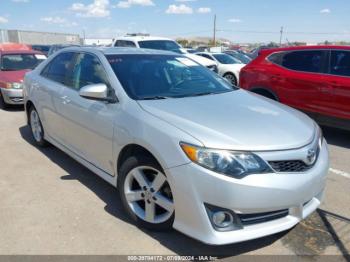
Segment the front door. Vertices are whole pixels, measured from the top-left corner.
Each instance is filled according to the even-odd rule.
[[[65,132],[65,140],[69,149],[95,166],[110,175],[114,175],[114,160],[112,159],[113,143],[114,116],[118,109],[118,104],[109,104],[105,102],[91,100],[84,98],[79,95],[79,90],[84,86],[92,84],[98,84],[102,83],[111,88],[107,75],[99,58],[92,54],[82,53],[77,57],[69,87],[64,90],[62,98]]]

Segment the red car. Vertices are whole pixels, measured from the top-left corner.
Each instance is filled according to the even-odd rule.
[[[40,52],[32,50],[29,46],[18,44],[0,44],[0,103],[4,108],[8,105],[23,104],[22,84],[25,73],[33,69],[41,62],[47,58]]]
[[[350,46],[304,46],[300,47],[292,47],[262,50],[258,57],[241,70],[240,75],[240,85],[243,88],[267,97],[301,110],[315,118],[320,124],[338,127],[339,128],[350,130]]]

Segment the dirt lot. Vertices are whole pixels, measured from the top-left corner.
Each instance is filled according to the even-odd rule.
[[[59,150],[53,147],[40,150],[34,146],[29,130],[25,122],[23,111],[20,107],[5,111],[0,109],[0,154],[1,158],[0,179],[0,254],[42,254],[46,255],[63,254],[121,254],[126,255],[135,254],[150,255],[171,254],[208,254],[225,258],[241,254],[268,254],[282,255],[286,254],[309,255],[332,254],[349,254],[350,250],[350,133],[328,128],[323,129],[325,136],[329,143],[331,155],[331,170],[329,174],[325,201],[318,211],[290,231],[248,242],[220,247],[206,246],[175,231],[167,233],[158,233],[143,231],[135,227],[123,213],[115,189]]]

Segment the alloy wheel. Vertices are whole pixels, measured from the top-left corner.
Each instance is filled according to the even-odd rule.
[[[38,114],[35,110],[32,110],[30,114],[30,124],[34,139],[38,142],[42,141],[42,137],[43,131],[42,133],[42,128]]]
[[[160,171],[148,166],[142,166],[132,169],[127,175],[124,184],[124,192],[127,203],[136,216],[149,223],[158,224],[165,222],[171,217],[174,211],[174,206],[172,194],[169,184],[165,175]]]

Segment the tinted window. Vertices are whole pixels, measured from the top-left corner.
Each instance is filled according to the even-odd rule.
[[[313,72],[317,73],[322,72],[323,67],[324,55],[324,51],[317,50],[315,51],[295,51],[287,53],[283,56],[282,61],[282,66],[286,67],[286,68],[298,71],[309,72]]]
[[[242,62],[234,58],[233,57],[226,54],[213,54],[213,56],[220,62],[218,63],[225,64],[241,64]]]
[[[109,55],[107,58],[111,65],[122,86],[130,97],[137,100],[150,99],[158,99],[166,97],[175,98],[202,95],[209,93],[219,93],[232,91],[232,87],[225,80],[209,70],[197,64],[188,58],[168,55]]]
[[[41,62],[46,59],[46,56],[38,54],[6,54],[1,57],[1,71],[16,71],[20,70],[33,69]]]
[[[197,54],[199,55],[206,58],[214,61],[214,59],[210,56],[206,54]]]
[[[118,40],[117,40],[115,44],[116,47],[136,47],[135,43],[131,42],[133,41]]]
[[[283,61],[283,56],[286,54],[283,52],[279,52],[281,53],[277,53],[271,54],[268,58],[268,60],[273,63],[280,65],[282,65]]]
[[[64,53],[60,54],[51,61],[42,72],[42,75],[54,81],[65,85],[69,85],[70,80],[68,80],[72,78],[72,67],[75,54],[71,52],[67,53]]]
[[[70,86],[77,90],[84,86],[92,84],[100,84],[102,83],[108,85],[108,81],[106,73],[103,67],[98,58],[93,55],[89,54],[81,54],[77,57],[77,61],[73,69],[73,78]]]
[[[350,76],[350,52],[348,51],[342,51],[338,50],[340,51],[332,51],[331,54],[330,73],[335,75],[344,76]]]
[[[176,42],[168,40],[152,40],[148,41],[138,41],[140,48],[152,49],[159,50],[163,50],[179,52],[181,53],[180,49],[181,47]]]

